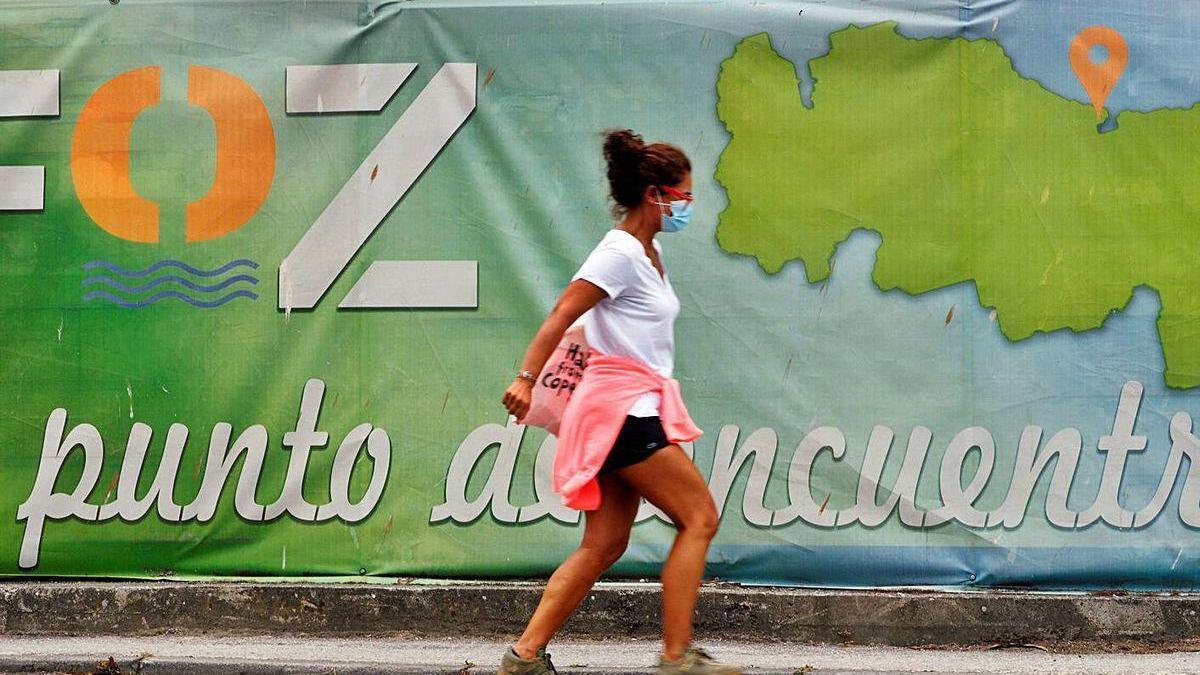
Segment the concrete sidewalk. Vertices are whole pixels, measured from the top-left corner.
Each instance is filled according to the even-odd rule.
[[[520,632],[541,596],[541,583],[487,583],[378,580],[369,583],[119,582],[12,581],[0,584],[0,636],[179,635],[249,635],[339,637],[374,635],[511,639]],[[1165,650],[1190,648],[1197,643],[1200,624],[1200,594],[1143,594],[1101,595],[1021,592],[849,591],[746,587],[723,584],[705,584],[697,608],[696,633],[700,640],[717,636],[730,640],[907,646],[1086,642],[1102,650],[1116,642]],[[660,628],[660,586],[655,583],[609,583],[598,584],[560,635],[569,638],[658,639]]]
[[[0,638],[0,673],[65,672],[93,672],[97,663],[113,656],[122,673],[189,675],[294,675],[298,674],[379,675],[390,673],[477,675],[493,673],[507,641],[373,638],[338,639],[320,638],[91,637],[87,638]],[[1200,654],[1182,653],[1136,655],[1120,654],[1056,654],[1033,650],[922,650],[888,647],[848,647],[706,641],[701,643],[721,659],[753,667],[747,672],[762,675],[877,675],[882,673],[983,674],[1015,673],[1092,675],[1116,673],[1131,675],[1200,672]],[[602,642],[573,640],[553,643],[549,652],[561,673],[612,675],[619,673],[650,673],[658,648],[657,641],[615,640]]]

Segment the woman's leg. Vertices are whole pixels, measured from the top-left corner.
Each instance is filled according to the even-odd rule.
[[[627,546],[630,531],[640,503],[639,495],[615,474],[603,474],[599,477],[602,496],[601,506],[596,510],[585,512],[585,530],[580,547],[560,565],[548,581],[541,600],[526,629],[512,649],[523,658],[533,658],[538,649],[546,646],[553,635],[582,601],[602,572],[618,560]]]
[[[618,473],[642,496],[665,513],[675,525],[678,531],[674,544],[665,562],[662,573],[663,595],[663,650],[665,658],[673,660],[681,658],[690,642],[694,611],[700,582],[704,571],[707,549],[717,530],[719,518],[707,485],[692,461],[678,445],[670,445],[656,452],[644,461],[621,469]]]

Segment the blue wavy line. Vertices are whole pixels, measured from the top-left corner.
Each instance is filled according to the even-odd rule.
[[[109,285],[125,293],[134,294],[141,293],[167,282],[176,282],[194,291],[203,292],[212,292],[221,290],[240,281],[246,281],[253,284],[258,284],[258,279],[252,276],[243,274],[230,277],[217,284],[205,286],[176,275],[167,275],[156,278],[145,284],[138,286],[127,286],[118,281],[102,275],[87,277],[83,282],[84,286],[101,283]]]
[[[247,297],[253,300],[258,298],[257,294],[246,290],[238,290],[213,301],[205,301],[194,298],[178,291],[170,290],[161,291],[143,300],[135,301],[124,300],[102,290],[88,292],[83,297],[84,302],[96,299],[102,299],[114,304],[128,308],[141,308],[169,297],[177,298],[193,306],[201,308],[214,308],[225,304],[239,297]]]
[[[146,276],[164,267],[170,266],[182,269],[192,274],[203,277],[214,277],[240,266],[247,266],[254,270],[258,268],[258,263],[248,259],[236,259],[214,270],[201,270],[179,260],[165,259],[154,263],[142,270],[127,270],[111,262],[100,260],[89,261],[82,266],[85,271],[91,270],[99,267],[109,270],[119,275],[138,278]]]

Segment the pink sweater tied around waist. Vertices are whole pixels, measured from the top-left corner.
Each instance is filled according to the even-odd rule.
[[[665,434],[672,443],[691,442],[703,433],[694,423],[684,405],[678,381],[672,378],[665,378],[641,361],[626,357],[603,354],[592,350],[583,377],[567,404],[562,416],[553,468],[553,488],[561,495],[564,505],[577,510],[596,510],[601,504],[601,495],[597,474],[605,461],[634,402],[646,392],[659,392],[661,396],[660,416]]]

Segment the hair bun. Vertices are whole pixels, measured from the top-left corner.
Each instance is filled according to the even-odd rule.
[[[641,136],[628,129],[610,131],[606,134],[603,149],[605,159],[609,166],[610,170],[615,166],[624,168],[639,162],[645,151],[645,145]]]

